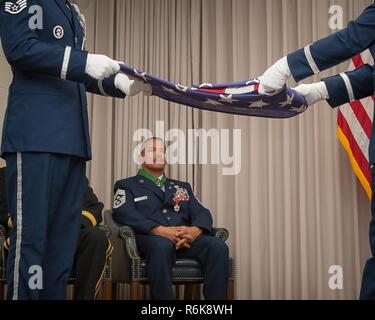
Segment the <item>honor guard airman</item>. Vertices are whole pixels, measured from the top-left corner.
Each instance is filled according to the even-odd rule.
[[[280,90],[285,84],[288,78],[292,76],[297,82],[341,63],[368,49],[375,57],[375,5],[373,1],[355,21],[351,21],[345,29],[298,50],[281,59],[265,72],[261,79],[260,92],[269,93]],[[296,90],[305,96],[307,103],[311,105],[324,99],[334,108],[344,104],[350,102],[374,95],[375,89],[375,74],[373,65],[365,64],[359,68],[353,71],[326,78],[317,83],[297,86]],[[369,163],[372,169],[372,202],[371,206],[372,216],[370,227],[370,243],[373,257],[368,260],[364,270],[360,298],[366,300],[375,298],[375,183],[375,136],[372,128],[369,150]]]
[[[88,179],[86,177],[84,203],[81,215],[81,225],[78,244],[75,253],[73,273],[75,280],[75,286],[74,299],[81,300],[90,300],[95,299],[99,291],[103,276],[107,258],[111,255],[113,248],[105,233],[98,227],[102,220],[102,213],[104,205],[99,201],[93,190],[89,185]],[[6,189],[5,184],[6,166],[0,167],[0,224],[6,229],[6,237],[3,246],[7,253],[10,246],[10,239],[9,234],[13,227],[7,204]]]
[[[105,56],[85,52],[85,20],[78,8],[66,0],[8,0],[0,2],[0,36],[5,56],[11,66],[13,78],[9,91],[7,108],[4,120],[1,152],[7,164],[7,189],[9,209],[13,225],[9,250],[7,279],[9,299],[65,299],[67,281],[71,268],[79,234],[80,218],[85,188],[85,162],[91,158],[86,92],[122,98],[129,94],[136,94],[144,89],[143,83],[131,80],[120,72],[119,63]],[[31,277],[42,281],[29,282]]]

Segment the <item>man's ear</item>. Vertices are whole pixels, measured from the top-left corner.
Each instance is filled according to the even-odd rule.
[[[140,165],[143,165],[145,161],[145,157],[140,154],[138,157],[138,161]]]

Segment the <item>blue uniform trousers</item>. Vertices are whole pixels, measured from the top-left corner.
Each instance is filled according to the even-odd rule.
[[[152,298],[158,300],[171,300],[175,299],[172,284],[172,270],[176,258],[191,259],[195,259],[201,264],[204,274],[204,282],[203,293],[206,300],[225,300],[227,296],[227,287],[229,268],[229,251],[225,242],[218,238],[204,234],[200,236],[191,244],[191,248],[176,251],[175,246],[172,241],[162,237],[154,235],[141,235],[136,235],[137,243],[141,256],[146,259],[147,267],[147,274],[150,284]]]
[[[375,167],[373,167],[371,171],[372,171],[372,198],[371,207],[372,217],[369,230],[370,244],[372,255],[372,257],[368,259],[365,266],[363,274],[361,290],[360,295],[360,300],[371,300],[375,299]]]
[[[66,285],[70,273],[77,244],[81,219],[81,212],[84,198],[85,160],[78,157],[48,153],[10,153],[3,155],[7,164],[6,179],[7,185],[8,205],[13,223],[7,268],[8,299],[66,299]]]

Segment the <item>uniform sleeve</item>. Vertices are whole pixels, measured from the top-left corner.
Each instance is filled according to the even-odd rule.
[[[374,94],[373,79],[374,67],[366,64],[353,71],[344,73],[331,77],[323,79],[327,87],[328,92],[330,97],[327,101],[331,107],[335,107],[340,106],[346,103],[365,98]]]
[[[82,226],[85,227],[94,227],[102,222],[102,211],[104,207],[103,203],[100,202],[95,194],[93,190],[89,185],[89,181],[86,177],[86,187],[84,201],[84,207],[82,211]]]
[[[137,210],[135,206],[134,197],[131,191],[127,187],[120,183],[116,183],[114,189],[115,197],[114,195],[113,212],[113,219],[121,225],[126,225],[131,227],[136,233],[143,234],[149,234],[150,230],[160,225],[155,222],[148,219],[141,213]]]
[[[117,89],[115,85],[115,79],[116,75],[114,75],[108,78],[99,81],[92,78],[88,75],[86,75],[84,79],[84,83],[86,88],[86,91],[94,94],[119,98],[125,98],[126,96],[122,91]]]
[[[341,63],[351,58],[357,54],[372,46],[375,42],[375,5],[373,4],[367,8],[355,21],[350,22],[346,28],[340,31],[294,52],[288,55],[288,63],[294,79],[298,82],[314,74],[318,73]]]
[[[198,227],[203,229],[207,232],[210,233],[212,230],[212,226],[213,222],[211,214],[209,210],[203,206],[198,198],[194,193],[189,183],[188,185],[188,190],[190,199],[189,204],[189,212],[191,219],[191,226],[193,226]]]
[[[29,12],[29,8],[33,5],[40,5],[40,1],[36,0],[27,0],[25,8],[17,14],[13,14],[6,12],[6,6],[9,1],[0,3],[0,36],[5,55],[11,66],[15,66],[27,72],[39,75],[49,76],[73,81],[82,82],[85,72],[87,57],[87,53],[69,46],[64,46],[57,44],[47,43],[40,40],[36,31],[29,28],[29,20],[32,15]]]

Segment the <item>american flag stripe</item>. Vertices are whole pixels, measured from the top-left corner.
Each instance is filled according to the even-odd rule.
[[[252,93],[258,91],[259,87],[259,84],[255,84],[253,85],[245,86],[238,88],[200,88],[196,91],[214,94],[236,94],[238,95],[243,94],[247,94]]]
[[[351,107],[347,107],[349,108],[344,108],[341,112],[342,115],[346,122],[351,134],[354,138],[356,142],[368,161],[368,144],[369,138],[362,128],[360,122],[353,111]]]
[[[339,126],[343,133],[345,133],[345,136],[349,143],[351,147],[353,155],[354,155],[357,162],[362,169],[363,164],[364,166],[365,164],[365,170],[362,170],[364,175],[367,177],[365,178],[370,178],[369,172],[368,160],[368,156],[363,151],[363,150],[358,143],[355,137],[350,129],[349,124],[345,117],[343,116],[339,118],[338,122]]]
[[[198,89],[197,91],[206,93],[217,94],[224,94],[225,92],[225,88],[210,89],[206,89],[202,88],[203,89]]]
[[[371,172],[369,162],[369,147],[372,131],[374,108],[374,97],[351,102],[340,108],[338,113],[337,128],[337,134],[340,141],[347,153],[352,167],[355,174],[359,180],[370,200],[372,196],[371,185]],[[362,53],[352,58],[352,62],[349,70],[353,70],[360,67],[366,63],[373,64],[373,59],[369,50],[367,50]]]
[[[359,180],[366,193],[370,200],[372,195],[371,188],[371,182],[370,173],[363,172],[360,163],[357,162],[358,158],[354,153],[353,155],[353,150],[351,144],[351,143],[348,139],[348,137],[344,133],[338,125],[337,132],[337,133],[339,140],[343,146],[347,153],[352,167],[355,174]]]
[[[359,120],[358,123],[362,128],[369,140],[371,138],[372,128],[372,120],[370,119],[366,110],[360,101],[355,101],[349,104],[351,108],[350,108],[357,119]]]
[[[367,63],[368,64],[374,65],[374,60],[369,50],[367,50],[359,54],[354,57],[353,57],[352,61],[355,68],[358,68]],[[370,119],[373,119],[373,113],[374,109],[372,105],[371,108],[366,109],[371,111],[369,114]],[[375,97],[373,96],[372,95],[372,100],[375,101]]]
[[[359,68],[361,66],[365,64],[362,57],[362,54],[359,54],[352,58],[352,62],[355,68]]]

